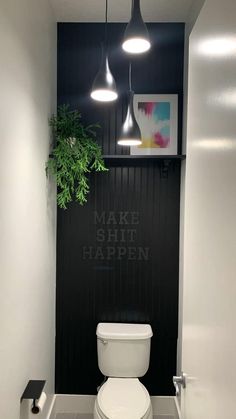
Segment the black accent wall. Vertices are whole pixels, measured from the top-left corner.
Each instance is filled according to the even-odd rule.
[[[142,380],[152,395],[173,395],[172,376],[176,371],[176,350],[178,331],[178,294],[180,164],[177,160],[172,162],[167,173],[163,171],[163,164],[160,160],[148,159],[130,159],[118,160],[106,159],[110,172],[90,176],[91,190],[87,204],[83,207],[73,203],[66,211],[58,210],[57,282],[56,333],[56,393],[96,394],[96,389],[103,379],[97,365],[96,338],[96,326],[99,321],[150,323],[154,333],[149,371]],[[96,104],[89,97],[89,92],[100,61],[99,42],[103,39],[104,28],[103,24],[58,24],[58,104],[69,103],[72,108],[80,108],[85,123],[99,122],[101,126],[99,137],[105,155],[129,154],[129,150],[116,145],[116,138],[125,112],[128,69],[128,60],[120,47],[125,24],[109,24],[110,65],[121,94],[119,100],[111,105]],[[136,93],[175,93],[179,95],[179,152],[181,151],[184,30],[184,24],[148,24],[153,45],[149,53],[133,60],[133,86]]]

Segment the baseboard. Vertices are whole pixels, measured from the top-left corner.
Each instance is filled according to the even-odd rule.
[[[55,417],[56,415],[55,404],[56,406],[56,395],[53,395],[51,402],[48,409],[48,412],[45,419],[50,419]]]
[[[50,415],[45,419],[55,419],[57,413],[71,413],[88,414],[92,414],[96,397],[92,395],[74,395],[56,394]],[[153,414],[159,419],[179,419],[178,411],[175,398],[171,397],[152,396],[151,398],[153,409]]]
[[[178,418],[178,419],[182,419],[181,410],[180,403],[181,401],[179,397],[174,397],[176,407]]]

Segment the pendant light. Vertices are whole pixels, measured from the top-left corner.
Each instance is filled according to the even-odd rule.
[[[132,54],[140,54],[145,52],[149,50],[151,46],[149,35],[147,27],[142,18],[140,7],[140,0],[132,0],[132,6],[131,19],[126,28],[123,42],[122,47],[125,52]]]
[[[95,100],[103,102],[110,102],[116,100],[118,96],[116,88],[116,84],[113,76],[111,72],[109,67],[108,56],[108,45],[107,26],[108,4],[108,0],[106,0],[105,26],[105,51],[102,44],[102,56],[100,68],[97,74],[93,83],[92,90],[90,96]]]
[[[142,144],[141,136],[141,132],[135,117],[133,103],[134,92],[132,91],[131,80],[131,65],[130,63],[129,70],[129,99],[126,117],[121,129],[120,135],[118,140],[118,144],[124,146],[136,146]]]

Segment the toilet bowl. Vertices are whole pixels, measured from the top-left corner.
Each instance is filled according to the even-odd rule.
[[[147,390],[137,378],[109,378],[101,387],[97,396],[94,409],[94,419],[152,419],[152,408],[149,394]]]
[[[151,325],[145,324],[99,323],[96,330],[97,338],[98,366],[103,375],[108,378],[99,390],[95,403],[94,410],[94,419],[153,419],[152,407],[149,394],[147,390],[138,378],[145,375],[149,367],[150,355],[150,348],[152,333]]]

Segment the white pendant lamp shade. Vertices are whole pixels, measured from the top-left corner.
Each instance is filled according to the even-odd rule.
[[[90,94],[93,99],[99,101],[104,102],[108,102],[116,100],[118,96],[116,88],[116,84],[113,76],[110,70],[107,56],[104,52],[104,49],[102,52],[102,59],[100,68],[95,79],[93,83],[91,94]]]
[[[107,26],[108,4],[108,0],[106,0],[106,5],[105,28],[105,52],[102,45],[102,56],[100,68],[95,78],[90,95],[94,100],[102,102],[111,102],[117,99],[118,95],[115,81],[110,69],[108,60],[107,43],[108,45]]]
[[[123,41],[122,47],[124,51],[130,54],[141,54],[149,50],[151,46],[149,35],[147,27],[142,18],[140,7],[140,0],[132,0],[132,10],[131,19],[126,28]]]
[[[124,146],[136,146],[142,144],[141,136],[141,132],[135,117],[133,105],[133,98],[134,94],[131,90],[129,93],[129,100],[126,117],[121,129],[120,135],[118,140],[118,144]]]

